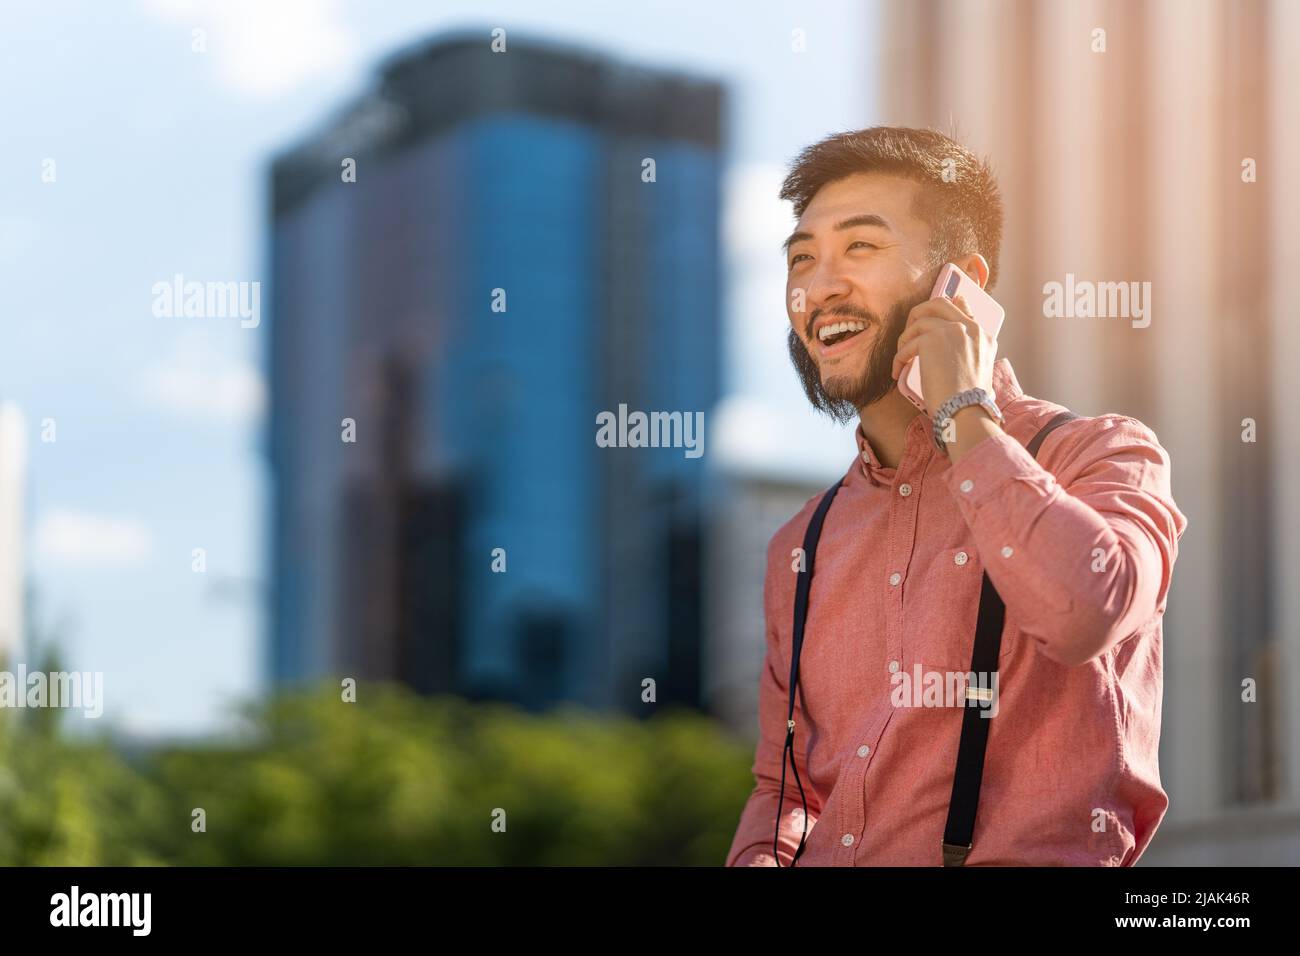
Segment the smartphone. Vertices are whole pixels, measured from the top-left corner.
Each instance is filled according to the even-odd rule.
[[[996,339],[1005,317],[1005,311],[1002,306],[980,287],[978,283],[967,275],[953,263],[948,263],[940,270],[930,298],[942,297],[952,299],[958,295],[963,297],[975,320],[990,336]],[[920,410],[928,414],[921,392],[920,356],[912,360],[899,376],[898,390]]]

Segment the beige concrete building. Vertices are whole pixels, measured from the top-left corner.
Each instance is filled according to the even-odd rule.
[[[725,489],[712,513],[706,549],[706,609],[709,639],[704,648],[704,695],[710,712],[738,737],[752,742],[757,740],[758,688],[766,651],[766,623],[764,615],[764,589],[767,549],[772,536],[814,495],[826,490],[837,475],[819,483],[806,476],[780,473],[771,468],[756,469],[731,466],[718,479]]]
[[[1154,428],[1174,462],[1174,495],[1190,522],[1182,541],[1165,621],[1165,677],[1160,769],[1172,806],[1142,864],[1300,864],[1300,696],[1300,523],[1300,414],[1291,410],[1300,373],[1300,314],[1289,286],[1300,265],[1300,5],[1290,0],[995,0],[884,0],[881,124],[938,127],[994,161],[1006,197],[1007,219],[997,297],[1008,309],[998,354],[1009,356],[1026,391],[1091,415],[1112,411],[1136,416]],[[1145,318],[1047,317],[1044,285],[1072,281],[1151,283]],[[1243,701],[1246,681],[1254,683],[1255,701]]]

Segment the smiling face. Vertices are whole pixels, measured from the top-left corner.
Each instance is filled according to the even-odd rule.
[[[890,372],[898,340],[911,308],[927,299],[940,266],[930,259],[930,226],[912,211],[920,183],[883,173],[860,173],[828,183],[813,196],[787,243],[787,314],[791,324],[789,347],[792,360],[812,403],[842,423],[889,393],[895,384]]]

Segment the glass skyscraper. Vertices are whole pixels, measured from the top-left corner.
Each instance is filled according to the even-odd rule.
[[[720,388],[719,186],[723,90],[711,80],[629,66],[587,51],[514,39],[496,53],[487,30],[438,38],[385,64],[375,87],[317,133],[274,160],[271,173],[271,416],[273,603],[269,669],[275,685],[328,675],[400,680],[423,692],[509,700],[537,709],[559,701],[637,711],[645,677],[656,681],[658,702],[701,703],[702,555],[707,493],[704,460],[676,448],[597,447],[597,414],[620,409],[704,414],[706,427]]]

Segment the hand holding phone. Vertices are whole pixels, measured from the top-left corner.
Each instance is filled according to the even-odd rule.
[[[947,263],[940,271],[932,291],[931,299],[941,297],[952,299],[959,295],[963,297],[975,321],[995,340],[1005,317],[1005,309],[971,278],[953,263]],[[897,386],[900,392],[922,412],[927,412],[921,390],[920,359],[917,355],[899,375]]]

